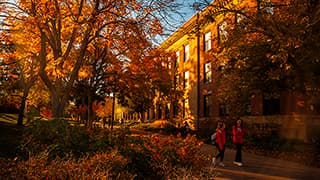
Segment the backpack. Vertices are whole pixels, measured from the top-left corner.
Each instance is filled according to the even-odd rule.
[[[212,144],[216,144],[216,132],[211,135],[211,140]]]

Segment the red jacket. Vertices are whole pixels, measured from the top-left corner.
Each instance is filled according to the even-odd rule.
[[[226,132],[223,130],[217,130],[216,137],[216,142],[220,149],[223,149],[223,147],[226,143]]]
[[[245,133],[244,129],[238,126],[234,126],[236,125],[232,126],[232,138],[234,143],[241,143],[242,145],[243,141],[243,137]]]

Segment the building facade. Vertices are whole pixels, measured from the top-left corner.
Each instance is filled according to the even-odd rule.
[[[208,12],[217,12],[222,10],[221,7],[232,7],[236,6],[253,12],[259,8],[263,8],[265,13],[273,14],[274,10],[271,1],[264,1],[248,0],[244,1],[228,0],[216,0],[210,5],[193,15],[190,19],[160,45],[159,48],[163,49],[176,55],[170,66],[175,85],[174,87],[183,91],[183,96],[180,102],[177,102],[181,108],[175,108],[175,104],[162,104],[156,101],[157,107],[151,111],[157,114],[157,119],[180,119],[187,120],[196,129],[203,132],[211,132],[215,127],[216,120],[226,119],[229,114],[228,104],[224,104],[219,102],[216,95],[219,89],[216,85],[216,81],[221,69],[217,68],[215,54],[218,55],[221,50],[220,43],[225,40],[228,36],[227,28],[240,22],[243,18],[241,14],[236,12],[221,13],[213,18],[215,20],[204,24],[202,23],[208,16]],[[243,118],[249,121],[263,122],[266,120],[289,122],[298,119],[306,120],[306,116],[298,116],[303,113],[305,107],[301,108],[298,102],[303,102],[303,98],[300,93],[292,92],[283,92],[274,97],[269,97],[260,92],[251,96],[247,116]],[[295,129],[292,136],[288,131],[284,132],[288,137],[295,136],[300,136],[295,138],[306,139],[307,130],[296,132],[295,128],[299,128],[301,124],[293,127]]]

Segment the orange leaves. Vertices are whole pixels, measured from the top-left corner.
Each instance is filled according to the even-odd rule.
[[[191,165],[200,166],[200,164],[204,162],[204,157],[200,154],[200,149],[204,143],[198,140],[197,140],[196,136],[189,135],[185,138],[183,138],[179,135],[175,137],[172,135],[168,136],[152,135],[149,137],[143,138],[142,144],[131,144],[130,148],[135,150],[140,153],[151,156],[150,159],[153,164],[157,166],[157,162],[173,164],[178,163],[181,165]]]
[[[51,110],[46,109],[42,109],[44,110],[41,110],[40,115],[45,118],[48,119],[52,117],[52,113]]]
[[[161,34],[163,33],[162,29],[162,25],[160,21],[158,19],[154,18],[150,24],[151,27],[149,33],[150,35],[154,35]]]
[[[140,9],[142,6],[142,4],[138,2],[134,1],[132,2],[131,3],[133,8],[136,10]]]
[[[84,66],[86,67],[82,67],[79,71],[79,75],[78,73],[79,78],[85,78],[90,77],[92,71],[92,67],[90,66]]]

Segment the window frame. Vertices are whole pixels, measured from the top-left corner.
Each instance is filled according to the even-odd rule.
[[[213,114],[212,109],[213,103],[212,99],[212,95],[211,93],[209,94],[204,95],[204,117],[212,117]]]
[[[223,20],[225,21],[220,22],[218,25],[218,32],[219,40],[221,41],[225,41],[227,39],[227,35],[228,35],[226,28],[227,30],[227,21]],[[223,29],[221,28],[222,26],[223,28]]]
[[[210,62],[206,62],[204,65],[204,83],[211,83],[212,81],[212,63]],[[209,66],[207,69],[207,65],[209,65]]]
[[[212,49],[212,35],[211,31],[209,31],[205,33],[204,36],[204,51],[210,51],[208,50]]]
[[[177,68],[179,67],[180,59],[180,51],[178,50],[174,53],[176,53],[176,58],[174,67]]]
[[[190,45],[189,44],[185,44],[184,47],[184,62],[185,62],[189,61],[190,57]]]
[[[190,87],[189,80],[190,76],[190,72],[189,71],[185,71],[184,74],[184,81],[183,83],[184,87],[183,85],[184,89],[186,89]]]

